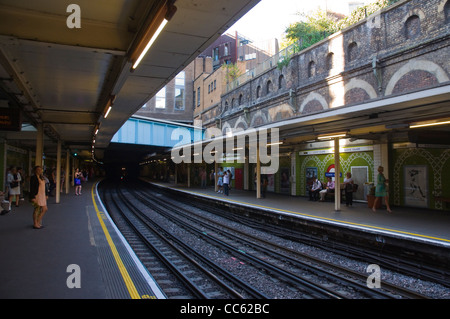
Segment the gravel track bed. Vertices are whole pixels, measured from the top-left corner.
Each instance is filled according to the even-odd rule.
[[[248,283],[258,290],[264,293],[271,298],[278,299],[293,299],[308,298],[303,294],[296,289],[292,289],[276,284],[280,282],[269,275],[263,273],[252,266],[247,265],[247,263],[214,246],[207,244],[196,236],[180,227],[164,217],[150,209],[142,203],[136,202],[134,205],[149,216],[152,220],[165,229],[171,234],[179,238],[183,238],[183,241],[198,252],[212,260],[223,268],[241,278],[245,278]]]
[[[371,263],[367,263],[349,258],[332,252],[315,247],[279,237],[269,233],[242,224],[231,219],[224,218],[216,215],[184,204],[184,208],[195,211],[196,214],[202,214],[206,217],[241,231],[288,248],[328,262],[365,274],[369,275],[371,274],[366,272],[367,268]],[[420,293],[434,299],[450,299],[450,289],[440,284],[433,282],[423,280],[406,275],[386,269],[381,269],[381,286],[383,286],[383,282],[394,284]]]
[[[192,247],[220,265],[225,269],[233,273],[242,278],[246,278],[248,283],[272,298],[277,299],[289,299],[308,298],[296,289],[280,285],[278,280],[252,267],[248,267],[242,260],[210,245],[205,245],[204,241],[153,211],[152,211],[143,203],[136,201],[134,204],[144,212],[146,212],[160,225],[177,237],[181,238]],[[285,239],[269,233],[242,224],[242,223],[207,212],[185,204],[180,205],[196,214],[200,214],[219,223],[232,227],[238,230],[291,249],[334,264],[365,274],[370,275],[366,270],[370,262],[367,263],[359,261],[325,250],[291,240]],[[385,269],[381,269],[381,287],[386,282],[404,287],[434,299],[450,299],[450,289],[443,286],[437,283],[426,281]],[[161,195],[161,199],[165,198]]]

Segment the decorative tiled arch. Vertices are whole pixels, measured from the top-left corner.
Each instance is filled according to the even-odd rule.
[[[421,148],[410,148],[402,152],[400,156],[396,159],[394,167],[394,205],[400,205],[401,199],[400,197],[401,189],[400,190],[401,184],[400,177],[404,163],[408,158],[413,157],[422,157],[427,160],[431,167],[432,173],[434,177],[434,183],[433,188],[436,196],[442,195],[437,191],[442,189],[442,177],[444,164],[450,159],[450,150],[445,150],[438,158],[425,149]],[[442,208],[442,202],[436,200],[435,204],[435,208],[440,209]]]
[[[316,155],[305,156],[302,162],[300,170],[300,186],[302,190],[306,189],[306,178],[305,174],[306,170],[306,163],[312,161],[316,163],[319,172],[325,172],[326,166],[330,161],[334,161],[334,154],[327,154],[322,160]],[[374,167],[374,160],[372,156],[367,152],[356,152],[351,154],[346,160],[340,155],[339,159],[341,167],[341,171],[344,177],[345,172],[350,171],[353,161],[358,158],[362,158],[367,162],[369,167]],[[372,175],[372,181],[374,178]]]

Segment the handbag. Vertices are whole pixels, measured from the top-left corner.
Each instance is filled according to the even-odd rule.
[[[10,188],[15,188],[19,186],[19,182],[17,181],[12,181],[14,182],[10,182]]]

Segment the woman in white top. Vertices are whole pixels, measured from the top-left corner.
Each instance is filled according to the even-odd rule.
[[[20,206],[19,205],[20,189],[21,176],[17,171],[16,167],[12,167],[9,172],[7,178],[7,180],[9,188],[9,197],[10,207],[14,196],[16,203],[16,207]]]
[[[229,187],[230,177],[230,173],[229,171],[225,171],[223,177],[223,182],[224,194],[227,196],[229,196]]]

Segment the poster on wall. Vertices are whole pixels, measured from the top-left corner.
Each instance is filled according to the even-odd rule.
[[[404,166],[404,198],[406,206],[423,207],[428,207],[428,173],[426,165],[412,165],[408,166]]]
[[[313,178],[318,176],[318,171],[317,167],[307,167],[306,170],[306,187],[308,192],[310,186],[311,186],[313,182]]]
[[[281,193],[289,193],[290,191],[290,183],[289,178],[290,174],[289,170],[291,170],[287,167],[281,167],[280,170],[280,189]]]

